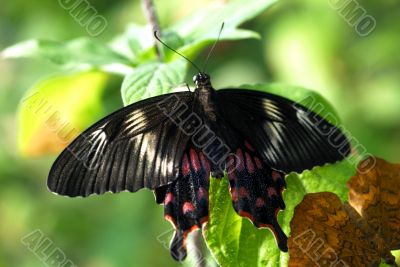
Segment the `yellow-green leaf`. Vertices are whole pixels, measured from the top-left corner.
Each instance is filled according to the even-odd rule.
[[[26,156],[36,156],[51,153],[56,153],[60,151],[68,144],[83,130],[95,120],[100,118],[105,115],[103,109],[100,99],[110,75],[100,72],[92,71],[90,72],[78,73],[67,75],[54,76],[43,80],[37,83],[29,90],[21,101],[18,113],[18,146],[21,153]]]

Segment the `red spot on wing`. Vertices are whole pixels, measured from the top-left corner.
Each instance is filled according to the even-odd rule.
[[[250,174],[254,173],[254,165],[250,156],[246,151],[245,154],[246,166],[249,173]]]
[[[244,159],[243,154],[241,149],[239,149],[241,148],[237,149],[236,153],[237,157],[236,167],[237,171],[243,171],[244,169]]]
[[[263,168],[261,160],[257,157],[254,157],[255,162],[258,169],[262,169]]]
[[[188,176],[190,172],[190,167],[187,155],[185,153],[182,160],[182,172],[183,176]]]
[[[271,187],[268,187],[267,189],[268,195],[271,199],[273,196],[277,196],[277,192],[275,188]]]
[[[228,173],[228,179],[231,181],[236,181],[236,176],[234,172],[230,173]]]
[[[264,200],[264,198],[263,200],[260,196],[258,199],[257,197],[256,203],[256,207],[260,208],[264,206],[266,204]]]
[[[210,169],[210,166],[209,162],[206,158],[202,152],[200,154],[200,158],[202,165],[205,170],[206,174],[209,175],[211,167]]]
[[[247,148],[251,151],[255,152],[254,148],[253,148],[249,142],[245,141],[245,143],[244,143],[246,147]]]
[[[281,179],[282,175],[278,172],[274,170],[272,170],[272,178],[274,182],[275,182],[280,179]]]
[[[237,189],[235,188],[233,189],[231,189],[231,193],[232,199],[235,203],[238,199]]]
[[[173,201],[174,197],[172,193],[168,193],[165,198],[164,203],[164,205],[168,205],[169,203]]]
[[[229,164],[231,165],[228,165],[227,169],[228,179],[231,181],[236,181],[236,177],[235,168],[233,164]]]
[[[249,196],[249,194],[246,188],[244,187],[240,187],[239,190],[239,195],[241,198],[245,198]]]
[[[208,199],[208,193],[205,188],[201,187],[200,187],[198,191],[198,195],[197,197],[199,201],[203,199]]]
[[[195,150],[194,149],[190,149],[190,156],[191,164],[195,172],[199,172],[201,168],[201,167],[200,163],[199,158]]]
[[[185,214],[189,212],[194,212],[195,210],[195,209],[192,203],[190,202],[185,202],[182,209],[184,215]]]
[[[236,180],[236,176],[235,173],[236,169],[235,168],[235,160],[233,156],[229,156],[229,157],[226,163],[226,170],[228,175],[228,179],[231,180]]]

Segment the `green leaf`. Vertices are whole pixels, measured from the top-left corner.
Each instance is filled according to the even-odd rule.
[[[196,13],[168,29],[175,32],[185,40],[185,46],[181,47],[180,51],[190,56],[199,47],[216,40],[222,23],[225,22],[225,27],[221,34],[220,40],[235,40],[249,38],[259,38],[258,34],[252,31],[239,29],[237,27],[244,22],[255,17],[272,5],[277,0],[257,0],[251,1],[240,0],[236,1],[230,1],[226,4],[222,4],[216,7],[215,4],[196,11]]]
[[[399,266],[400,262],[400,250],[393,250],[395,251],[391,251],[393,256],[396,258],[396,262]],[[385,263],[383,259],[381,261],[380,267],[391,267],[394,265],[389,265]]]
[[[171,92],[175,87],[183,82],[186,74],[187,62],[183,60],[179,59],[168,63],[155,62],[142,65],[138,67],[130,74],[125,77],[121,88],[124,105],[127,105],[143,99]]]
[[[66,75],[59,75],[44,79],[33,86],[25,95],[18,109],[18,146],[21,153],[26,156],[35,156],[59,152],[83,130],[91,124],[105,115],[104,109],[102,104],[101,97],[104,92],[110,77],[107,73],[92,71],[90,72],[77,73]]]
[[[139,64],[139,63],[152,58],[155,59],[156,56],[154,48],[155,41],[150,25],[139,25],[134,23],[130,23],[126,28],[125,32],[119,36],[116,37],[110,44],[113,49],[123,54],[128,58],[135,64]]]
[[[302,182],[304,188],[308,193],[317,192],[328,191],[334,193],[339,196],[342,201],[347,201],[348,195],[348,188],[346,187],[346,183],[349,178],[354,175],[357,165],[348,160],[344,160],[333,165],[329,165],[321,166],[316,167],[311,170],[305,170],[302,174],[292,173],[286,177],[294,176],[298,177]]]
[[[228,266],[287,266],[288,254],[280,252],[276,244],[275,239],[268,229],[256,229],[248,219],[238,216],[233,208],[230,194],[228,188],[228,183],[226,179],[220,180],[212,179],[210,186],[210,213],[209,221],[205,235],[208,245],[219,264],[223,267]],[[286,176],[287,187],[283,195],[287,208],[279,213],[278,220],[285,233],[290,235],[290,222],[293,216],[294,209],[301,201],[305,194],[315,192],[329,191],[337,194],[342,200],[346,200],[348,191],[345,183],[356,171],[357,163],[349,160],[344,160],[335,164],[316,167],[311,170],[307,170],[300,174],[292,173]],[[339,122],[334,109],[325,99],[315,92],[299,87],[288,86],[279,84],[259,84],[255,85],[242,85],[241,88],[263,91],[289,98],[294,101],[299,102],[324,117],[329,118],[334,117],[335,123]]]
[[[127,73],[131,71],[131,63],[127,58],[116,52],[106,45],[96,41],[94,39],[83,37],[85,38],[79,38],[66,43],[46,40],[31,40],[19,43],[5,49],[1,54],[6,58],[12,58],[31,57],[48,60],[48,61],[66,68],[84,68],[97,67],[109,72],[116,73]]]

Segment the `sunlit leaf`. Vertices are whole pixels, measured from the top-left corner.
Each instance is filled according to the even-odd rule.
[[[25,95],[20,105],[18,113],[18,145],[20,150],[23,155],[32,156],[59,152],[79,134],[83,130],[96,120],[105,115],[104,109],[100,98],[106,87],[110,75],[100,72],[85,72],[68,75],[61,75],[48,78],[37,83]]]
[[[105,70],[110,70],[110,72],[123,73],[129,73],[131,66],[131,62],[124,56],[113,50],[109,47],[93,39],[84,37],[65,43],[46,40],[31,40],[22,42],[9,47],[2,51],[2,56],[9,58],[13,58],[30,57],[48,60],[53,63],[68,68],[78,68],[99,67]]]
[[[186,74],[187,63],[183,60],[176,60],[169,63],[154,62],[137,67],[132,74],[126,76],[121,88],[123,101],[125,105],[127,105],[143,99],[167,93],[171,92],[175,87],[183,82]]]
[[[185,41],[185,46],[180,48],[181,51],[190,54],[200,45],[204,45],[217,39],[220,28],[223,22],[226,24],[221,34],[220,40],[233,40],[249,38],[259,38],[258,34],[252,31],[240,29],[236,28],[244,22],[258,15],[274,3],[277,0],[256,0],[252,1],[238,0],[236,1],[230,1],[224,4],[214,4],[196,11],[196,13],[181,21],[176,25],[172,26],[170,30],[174,31],[182,37]]]
[[[156,56],[153,49],[155,42],[154,37],[150,25],[140,25],[132,23],[127,25],[126,29],[123,34],[116,37],[111,43],[111,47],[123,54],[133,62],[137,64],[147,59],[154,58]]]

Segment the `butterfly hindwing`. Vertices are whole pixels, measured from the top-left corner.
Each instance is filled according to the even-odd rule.
[[[177,178],[180,161],[189,137],[185,135],[169,116],[180,103],[190,106],[193,100],[193,93],[187,92],[181,92],[172,94],[164,95],[137,102],[121,109],[101,120],[80,135],[64,150],[53,165],[48,178],[48,186],[50,190],[62,195],[75,196],[87,196],[93,193],[100,194],[108,191],[117,192],[126,190],[133,192],[143,188],[153,189],[171,182]]]
[[[235,210],[239,215],[249,218],[256,227],[266,227],[271,229],[277,241],[279,248],[283,251],[287,251],[287,237],[278,223],[277,216],[279,211],[285,209],[285,205],[283,200],[282,193],[286,185],[283,173],[274,170],[267,165],[249,142],[245,141],[242,146],[238,147],[233,155],[228,158],[227,166],[227,175],[229,180],[233,206]]]
[[[217,90],[219,105],[224,116],[232,128],[244,135],[257,149],[261,155],[271,167],[286,173],[293,171],[299,172],[316,166],[335,162],[347,156],[350,151],[350,145],[344,134],[337,128],[316,114],[299,104],[278,96],[262,92],[243,89],[224,89]]]
[[[210,173],[210,165],[209,161],[202,151],[189,142],[186,148],[181,161],[179,176],[173,183],[156,189],[155,194],[157,203],[164,205],[164,217],[173,224],[175,228],[175,233],[171,243],[171,254],[177,261],[181,261],[187,256],[186,241],[187,235],[192,231],[196,229],[201,228],[202,224],[208,220],[208,196]]]

